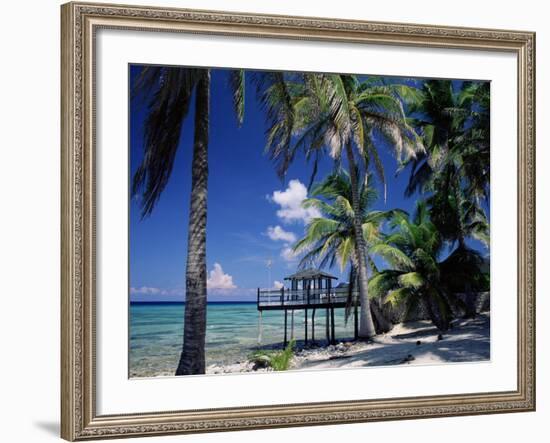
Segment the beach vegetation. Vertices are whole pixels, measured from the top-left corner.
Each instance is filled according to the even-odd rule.
[[[289,369],[294,355],[296,342],[293,338],[283,350],[258,350],[254,352],[249,356],[249,360],[258,367],[269,367],[276,371],[284,371]]]
[[[489,162],[490,152],[489,109],[490,91],[488,82],[463,82],[460,87],[453,87],[453,82],[449,80],[427,80],[423,85],[420,91],[408,105],[411,123],[423,137],[425,150],[414,158],[408,159],[410,166],[410,177],[405,193],[410,197],[418,193],[425,196],[431,220],[438,230],[443,240],[464,248],[468,238],[477,240],[487,247],[489,242],[489,224],[487,216],[489,197],[489,183],[490,175]]]
[[[421,309],[440,331],[448,331],[453,315],[452,305],[461,306],[461,301],[456,295],[457,287],[466,287],[473,291],[485,290],[486,278],[482,270],[483,258],[479,252],[464,245],[458,247],[445,257],[445,243],[441,234],[431,219],[427,203],[422,201],[417,204],[416,212],[413,218],[402,212],[395,212],[389,224],[391,230],[382,241],[372,246],[371,252],[380,256],[389,264],[389,268],[377,271],[369,280],[369,290],[372,297],[376,297],[394,306],[402,306],[405,310],[405,319],[412,309]]]

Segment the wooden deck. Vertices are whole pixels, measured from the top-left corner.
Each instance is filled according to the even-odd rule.
[[[335,320],[334,309],[348,307],[349,288],[329,288],[291,289],[283,288],[276,290],[267,290],[257,289],[257,308],[259,312],[259,333],[258,342],[261,343],[262,329],[262,311],[284,311],[284,347],[288,341],[288,316],[290,310],[291,318],[291,340],[294,336],[294,310],[304,310],[304,322],[305,340],[306,346],[309,338],[315,343],[315,315],[318,310],[325,311],[325,318],[326,340],[332,344],[336,344],[335,331]],[[358,338],[358,319],[359,293],[354,291],[351,295],[352,299],[350,304],[353,308],[354,336]],[[308,310],[311,314],[311,335],[308,334],[308,325],[309,321]]]
[[[341,308],[347,305],[349,292],[347,288],[332,288],[314,289],[304,290],[300,289],[296,290],[282,288],[278,290],[264,290],[258,289],[257,298],[257,306],[258,310],[274,310],[326,308]],[[353,291],[351,305],[359,304],[358,297],[358,292]]]

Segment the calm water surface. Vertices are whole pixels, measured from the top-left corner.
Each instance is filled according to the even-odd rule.
[[[163,375],[173,375],[180,355],[183,338],[184,303],[130,303],[130,328],[129,359],[130,377],[136,377]],[[213,364],[229,364],[245,360],[251,351],[258,348],[258,314],[256,303],[238,302],[225,302],[223,303],[209,303],[207,309],[206,360],[207,366]],[[281,345],[283,338],[283,311],[263,311],[262,347],[267,347]],[[336,335],[338,339],[353,337],[353,322],[351,318],[345,326],[343,309],[336,309],[335,313]],[[325,310],[318,310],[316,314],[315,329],[316,339],[323,339],[325,335]],[[295,311],[295,338],[301,341],[304,337],[304,311]],[[290,330],[290,312],[289,314],[289,332]]]

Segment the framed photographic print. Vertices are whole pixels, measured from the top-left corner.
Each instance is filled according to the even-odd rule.
[[[62,438],[73,440],[525,411],[535,409],[535,117],[535,35],[527,32],[81,3],[67,3],[62,9]]]

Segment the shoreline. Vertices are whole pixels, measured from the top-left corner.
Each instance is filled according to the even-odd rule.
[[[376,336],[371,340],[363,341],[341,340],[335,345],[322,345],[303,347],[303,342],[298,343],[288,371],[335,369],[346,369],[376,366],[419,365],[490,361],[490,311],[478,313],[475,319],[456,319],[452,321],[452,328],[442,335],[442,339],[438,339],[439,331],[428,319],[396,324],[390,332]],[[232,363],[225,364],[215,363],[207,366],[205,375],[275,372],[271,367],[260,368],[245,357]],[[130,378],[138,379],[142,378],[173,377],[174,373],[170,371],[160,371],[153,374],[132,374]],[[282,350],[282,345],[267,345],[255,349]],[[251,348],[250,352],[256,350]]]
[[[452,328],[440,337],[440,332],[429,321],[425,320],[396,324],[390,332],[377,336],[372,340],[364,341],[342,341],[335,345],[312,347],[295,351],[289,370],[349,369],[372,366],[417,365],[486,361],[490,360],[490,312],[479,313],[474,319],[455,319],[452,323]],[[206,374],[226,374],[256,372],[274,372],[271,368],[255,368],[254,363],[247,361],[224,365],[214,364],[207,366]]]

